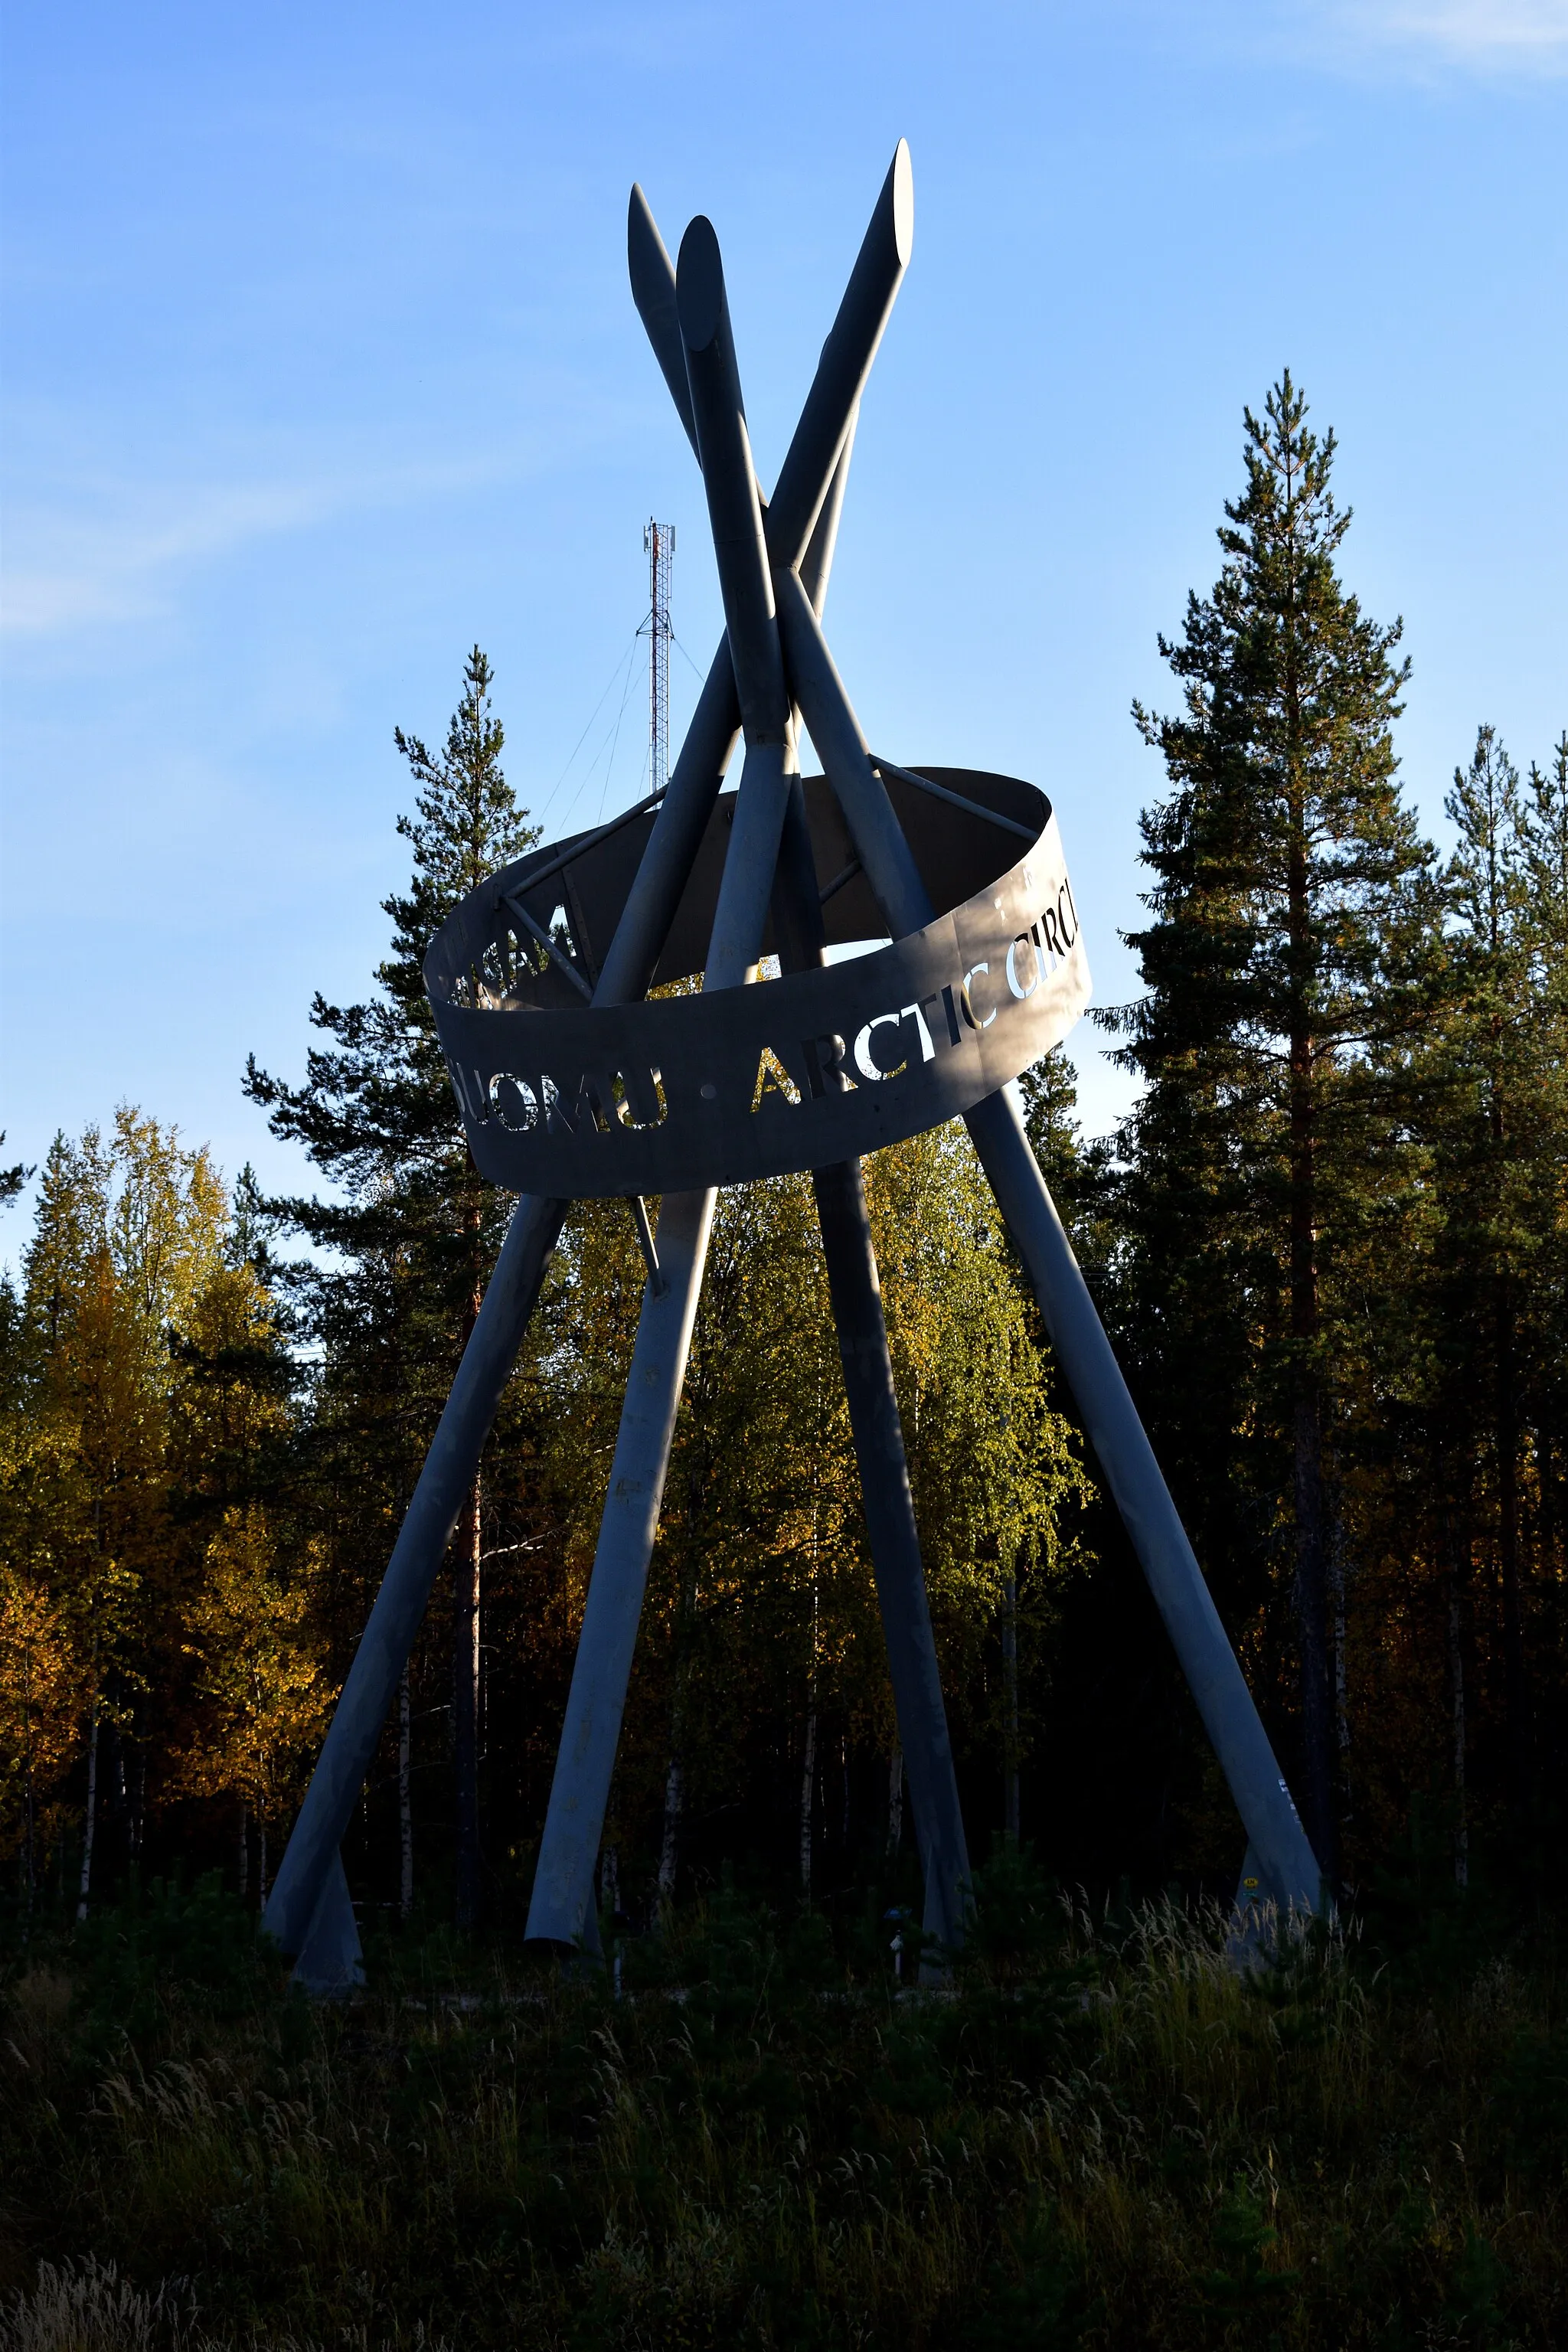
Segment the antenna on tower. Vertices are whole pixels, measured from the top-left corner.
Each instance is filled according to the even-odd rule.
[[[649,724],[650,793],[663,793],[668,782],[669,694],[669,646],[672,634],[669,609],[671,564],[675,543],[675,527],[650,520],[645,528],[644,549],[650,561],[650,613],[637,634],[649,636]]]

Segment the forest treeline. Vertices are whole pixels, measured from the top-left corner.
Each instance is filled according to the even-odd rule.
[[[1481,1868],[1541,1869],[1562,1841],[1568,1532],[1568,732],[1521,772],[1490,726],[1463,750],[1447,801],[1452,851],[1426,840],[1398,778],[1393,736],[1407,672],[1397,626],[1371,619],[1343,583],[1332,461],[1289,375],[1246,422],[1245,483],[1225,512],[1220,577],[1161,647],[1176,682],[1172,710],[1134,714],[1165,775],[1143,818],[1142,995],[1099,1014],[1141,1091],[1117,1136],[1086,1139],[1059,1053],[1023,1081],[1032,1135],[1322,1860],[1342,1885],[1368,1883],[1415,1833],[1458,1884]],[[248,1068],[246,1089],[320,1187],[267,1199],[140,1108],[50,1148],[17,1277],[0,1289],[0,1853],[17,1906],[87,1906],[136,1866],[215,1865],[261,1901],[467,1337],[509,1208],[471,1166],[419,976],[429,936],[466,891],[538,837],[505,777],[489,664],[476,648],[444,744],[397,733],[412,785],[409,888],[386,902],[392,940],[364,1003],[312,1005],[317,1042],[299,1076]],[[721,1194],[606,1832],[605,1899],[636,1912],[728,1866],[821,1898],[910,1864],[900,1764],[809,1182],[787,1179]],[[1241,1837],[962,1128],[884,1151],[867,1166],[870,1209],[973,1851],[1021,1830],[1050,1868],[1089,1885],[1234,1884]],[[512,1916],[528,1891],[645,1272],[626,1204],[606,1201],[571,1217],[346,1849],[356,1896],[405,1913]]]

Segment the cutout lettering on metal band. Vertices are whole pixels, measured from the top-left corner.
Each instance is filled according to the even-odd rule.
[[[564,1198],[651,1194],[767,1178],[860,1156],[961,1114],[1028,1066],[1066,1034],[1089,999],[1089,977],[1055,821],[1040,799],[1044,820],[1038,835],[1019,863],[919,932],[846,961],[754,985],[602,1008],[566,1003],[458,1002],[459,989],[432,990],[438,1026],[476,1164],[489,1180],[512,1190]],[[474,939],[481,916],[471,908],[451,919]]]

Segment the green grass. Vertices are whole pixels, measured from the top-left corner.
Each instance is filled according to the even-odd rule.
[[[349,2006],[315,2008],[288,1992],[244,1917],[211,1885],[153,1892],[13,1968],[0,2032],[0,2352],[238,2346],[953,2347],[1546,2346],[1568,2341],[1568,2032],[1551,1951],[1508,1943],[1445,1958],[1412,1936],[1391,1959],[1352,1935],[1297,1943],[1279,1967],[1241,1974],[1225,1958],[1222,1916],[1159,1905],[1097,1919],[1060,1903],[1023,1862],[1004,1856],[981,1875],[978,1932],[949,1992],[894,1999],[872,1913],[839,1931],[717,1896],[628,1950],[623,2000],[513,1954],[458,1959],[440,1938],[373,1952],[373,1992]]]

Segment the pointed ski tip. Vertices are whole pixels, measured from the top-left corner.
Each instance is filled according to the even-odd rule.
[[[900,138],[896,148],[889,176],[891,198],[893,232],[900,265],[907,268],[912,250],[914,220],[914,202],[912,165],[907,140]]]
[[[710,221],[700,214],[689,224],[681,241],[677,265],[677,296],[680,327],[688,349],[698,352],[710,347],[719,331],[725,306],[723,270],[718,240]]]
[[[668,256],[641,184],[634,183],[628,201],[627,220],[627,255],[629,273],[639,310],[646,299],[659,297],[674,276]]]

